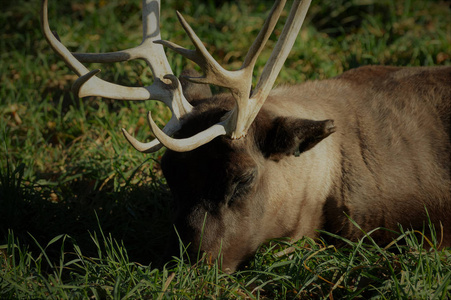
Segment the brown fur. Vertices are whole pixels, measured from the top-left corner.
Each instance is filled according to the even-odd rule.
[[[283,87],[273,90],[244,139],[232,140],[223,136],[193,151],[178,154],[167,149],[162,161],[162,168],[176,200],[178,211],[175,224],[183,241],[191,244],[190,248],[195,254],[199,248],[216,258],[220,251],[223,255],[223,268],[233,271],[246,257],[253,254],[259,245],[269,239],[287,236],[296,239],[305,236],[317,236],[317,229],[324,229],[350,239],[362,237],[361,231],[350,223],[346,215],[353,219],[367,232],[380,226],[398,231],[398,223],[405,228],[422,229],[427,219],[425,207],[438,231],[441,223],[444,229],[443,246],[451,246],[451,149],[450,140],[451,120],[451,67],[421,68],[405,68],[368,66],[349,71],[333,79],[309,82],[291,87]],[[201,90],[196,89],[196,97],[187,96],[195,106],[194,112],[187,117],[186,123],[176,137],[181,138],[193,135],[217,122],[234,104],[230,96],[199,97]],[[393,237],[388,231],[378,230],[371,235],[379,243],[389,243]]]

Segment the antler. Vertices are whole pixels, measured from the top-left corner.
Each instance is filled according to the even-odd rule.
[[[191,111],[192,107],[183,95],[180,82],[173,74],[162,46],[153,42],[161,39],[159,27],[160,5],[160,0],[143,0],[142,18],[143,22],[143,39],[141,44],[134,48],[116,52],[98,54],[86,53],[71,53],[49,29],[47,0],[42,0],[41,23],[45,38],[53,49],[79,77],[71,88],[79,97],[98,96],[121,100],[145,100],[152,99],[161,101],[168,105],[172,112],[172,117],[162,131],[167,135],[171,135],[181,128],[180,118]],[[127,87],[108,82],[96,77],[100,70],[89,71],[81,62],[93,62],[106,63],[127,61],[135,59],[144,59],[150,67],[154,77],[154,83],[146,87]],[[160,142],[156,139],[148,143],[142,143],[138,141],[122,129],[125,137],[139,152],[152,152],[161,148]]]
[[[140,143],[123,129],[124,137],[140,152],[152,152],[158,150],[162,144],[168,148],[179,152],[192,150],[221,135],[229,135],[233,140],[244,137],[266,99],[293,45],[303,22],[311,0],[295,0],[281,35],[266,65],[254,91],[250,97],[253,70],[257,59],[274,28],[287,0],[276,0],[263,27],[248,52],[241,68],[235,71],[228,71],[221,67],[208,52],[203,44],[181,14],[177,12],[178,18],[197,50],[189,50],[168,41],[161,40],[159,26],[160,0],[143,0],[143,42],[134,48],[121,51],[101,54],[81,53],[72,53],[51,33],[48,22],[47,0],[43,0],[41,18],[44,35],[53,49],[79,77],[73,86],[73,90],[81,97],[88,96],[99,96],[123,100],[142,100],[153,99],[161,101],[169,106],[173,114],[166,126],[161,131],[148,113],[148,119],[152,132],[158,138],[148,143]],[[173,74],[161,45],[166,46],[198,64],[204,72],[204,77],[186,77],[192,82],[218,85],[229,89],[236,102],[235,107],[225,115],[219,123],[189,138],[183,139],[174,139],[169,137],[182,127],[181,117],[192,111],[192,107],[184,97],[180,82]],[[134,59],[144,59],[151,68],[155,81],[150,87],[126,87],[104,81],[95,76],[100,70],[89,71],[81,62],[114,62],[127,61]]]
[[[266,99],[293,45],[304,20],[311,0],[295,0],[283,30],[273,51],[264,68],[263,72],[255,89],[249,98],[251,89],[253,68],[258,57],[275,26],[285,4],[287,0],[276,0],[262,29],[248,52],[241,68],[236,71],[228,71],[221,67],[207,51],[201,41],[180,13],[176,13],[182,25],[197,50],[189,50],[169,41],[154,41],[168,47],[180,54],[193,61],[201,67],[205,75],[199,78],[187,77],[191,82],[213,84],[228,88],[236,101],[234,109],[225,115],[221,121],[208,129],[186,139],[173,139],[160,130],[149,115],[149,122],[153,132],[159,141],[169,149],[180,152],[192,150],[204,144],[221,135],[227,135],[234,139],[238,139],[244,137]]]

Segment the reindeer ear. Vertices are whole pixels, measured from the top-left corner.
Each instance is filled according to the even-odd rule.
[[[334,132],[336,129],[332,120],[317,121],[284,117],[276,117],[267,130],[263,143],[260,144],[263,154],[268,158],[276,161],[281,159],[285,156],[294,155],[298,156],[302,153],[312,148],[322,140]]]
[[[198,100],[202,99],[211,98],[212,94],[209,84],[200,84],[194,83],[186,79],[188,77],[199,77],[203,76],[196,71],[192,69],[187,69],[183,70],[179,78],[179,80],[182,86],[183,93],[185,97],[190,103],[194,100]]]

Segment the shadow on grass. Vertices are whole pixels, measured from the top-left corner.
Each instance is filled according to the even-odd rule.
[[[162,257],[171,225],[171,200],[169,192],[165,185],[161,183],[151,183],[147,185],[133,186],[126,186],[114,192],[111,187],[103,189],[94,188],[91,180],[79,179],[65,186],[65,193],[70,195],[60,200],[54,192],[57,186],[41,186],[23,182],[24,163],[13,169],[8,163],[6,169],[0,171],[0,245],[7,244],[8,232],[12,231],[17,239],[32,252],[39,253],[36,241],[40,244],[46,244],[56,236],[66,234],[76,241],[77,246],[84,250],[84,255],[95,255],[98,249],[92,240],[92,234],[100,235],[100,231],[113,237],[118,241],[122,241],[130,253],[130,260],[145,265],[152,263],[153,266],[162,264]],[[58,259],[61,249],[49,247],[46,252],[50,258]]]

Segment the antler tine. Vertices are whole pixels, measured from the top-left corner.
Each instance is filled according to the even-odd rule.
[[[186,21],[181,14],[177,11],[177,16],[182,26],[195,47],[197,50],[189,50],[169,41],[155,41],[155,43],[164,45],[199,65],[206,76],[200,77],[186,77],[192,82],[204,84],[211,84],[224,87],[235,86],[234,83],[236,75],[232,72],[224,69],[210,54],[205,47],[200,39],[191,27]]]
[[[144,153],[152,153],[157,151],[160,150],[163,146],[158,139],[154,139],[150,142],[146,143],[143,143],[138,140],[131,135],[123,128],[122,127],[122,132],[127,141],[138,151]],[[170,133],[165,133],[168,134]]]
[[[178,152],[184,152],[193,150],[209,142],[215,138],[219,136],[227,134],[226,128],[227,128],[226,121],[221,122],[212,126],[204,131],[201,132],[189,138],[181,139],[176,139],[172,138],[163,132],[156,124],[153,120],[149,111],[148,116],[148,121],[150,126],[153,133],[162,144],[169,149]]]
[[[152,72],[155,78],[162,80],[165,75],[173,73],[162,47],[153,43],[153,41],[162,39],[161,38],[159,23],[160,0],[143,0],[142,14],[143,38],[142,43],[136,47],[120,51],[103,53],[72,53],[80,62],[93,63],[104,63],[121,62],[136,59],[144,59],[152,69]]]
[[[86,63],[107,63],[122,62],[131,60],[139,58],[135,50],[137,48],[133,48],[129,49],[115,52],[99,53],[82,53],[76,52],[72,53],[73,55],[78,61]]]
[[[252,109],[250,114],[242,126],[244,128],[249,128],[255,118],[270,92],[279,73],[293,46],[302,25],[311,2],[311,0],[295,0],[293,4],[288,18],[281,34],[272,53],[263,70],[262,74],[256,87],[251,96],[251,99],[255,104]]]
[[[143,143],[139,141],[132,136],[122,127],[122,131],[124,136],[131,145],[137,150],[144,153],[151,153],[159,150],[163,145],[156,139],[152,140],[152,141],[147,143]],[[173,116],[163,129],[164,134],[170,136],[176,132],[181,128],[180,122]]]
[[[263,49],[277,22],[284,7],[286,3],[286,0],[277,0],[274,4],[270,12],[268,17],[254,42],[250,48],[246,56],[243,64],[243,68],[250,68],[253,70],[254,66],[259,55]]]

